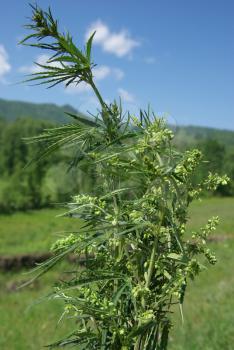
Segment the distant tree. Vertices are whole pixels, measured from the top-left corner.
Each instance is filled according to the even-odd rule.
[[[38,208],[42,206],[41,186],[42,186],[43,179],[52,161],[50,158],[43,160],[39,165],[35,163],[32,166],[25,169],[25,166],[31,161],[34,156],[42,150],[40,145],[36,144],[32,145],[28,145],[23,141],[23,137],[34,135],[46,128],[51,127],[53,124],[41,121],[37,121],[30,118],[22,118],[10,123],[2,121],[2,127],[0,135],[0,142],[1,146],[0,155],[0,161],[1,177],[4,181],[4,188],[2,188],[2,202],[0,198],[0,206],[5,212],[16,210]],[[58,159],[58,155],[52,159],[55,161]]]
[[[201,148],[203,152],[205,160],[207,161],[207,169],[212,172],[222,172],[224,167],[224,163],[226,154],[226,147],[215,139],[207,139],[201,144]]]
[[[198,146],[201,150],[204,156],[203,159],[204,161],[200,167],[200,175],[198,171],[198,177],[202,180],[207,173],[207,172],[218,173],[216,174],[221,174],[225,172],[229,175],[229,172],[227,172],[226,164],[227,160],[227,156],[226,147],[220,142],[215,139],[208,139],[210,138],[203,140]],[[220,184],[215,191],[216,194],[223,195],[227,195],[229,191],[228,189],[230,185],[228,186],[224,186]]]
[[[43,132],[41,131],[56,125],[49,122],[42,121],[31,118],[20,118],[12,122],[8,122],[4,119],[0,119],[0,198],[0,210],[3,212],[10,212],[18,210],[34,209],[52,205],[50,204],[66,201],[69,199],[73,191],[84,193],[89,191],[94,185],[95,181],[95,176],[90,170],[88,164],[84,162],[82,166],[78,169],[72,169],[70,165],[79,163],[80,155],[75,153],[75,159],[70,157],[73,153],[72,149],[57,153],[51,157],[47,157],[40,161],[40,163],[31,161],[42,151],[42,145],[36,143],[28,144],[22,139]],[[25,166],[31,162],[30,168]]]
[[[224,171],[226,172],[230,179],[230,181],[227,185],[226,187],[221,187],[223,195],[234,196],[234,150],[231,150],[231,151],[227,153],[225,158],[224,165]]]

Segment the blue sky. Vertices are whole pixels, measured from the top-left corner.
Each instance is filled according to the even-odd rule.
[[[121,95],[125,108],[134,113],[150,104],[155,112],[166,116],[171,123],[188,125],[188,124],[234,129],[234,0],[221,0],[120,0],[116,1],[104,0],[94,1],[66,0],[38,0],[38,5],[45,9],[51,5],[54,16],[58,18],[62,31],[69,29],[77,43],[83,47],[86,36],[95,28],[97,32],[93,53],[94,62],[98,64],[95,72],[96,82],[104,97],[108,102]],[[94,112],[98,106],[92,93],[85,85],[64,91],[63,86],[48,90],[44,86],[32,87],[15,83],[23,79],[25,73],[34,72],[33,61],[45,62],[45,52],[16,44],[27,33],[22,25],[26,23],[31,11],[27,0],[9,0],[1,2],[0,28],[0,98],[37,102],[52,102],[60,105],[70,104],[84,112],[88,110]]]

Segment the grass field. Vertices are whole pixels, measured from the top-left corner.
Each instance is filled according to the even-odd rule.
[[[169,350],[234,350],[234,276],[233,272],[234,260],[234,198],[210,198],[205,199],[201,202],[195,202],[192,207],[191,216],[188,227],[192,229],[198,228],[205,224],[208,217],[216,215],[220,216],[220,223],[215,234],[220,239],[210,244],[210,248],[215,251],[218,262],[215,266],[208,266],[208,270],[203,272],[196,280],[190,283],[184,305],[184,324],[182,324],[178,309],[175,313],[174,318],[176,325],[172,332],[170,342]]]
[[[193,204],[189,229],[195,229],[206,223],[207,218],[213,215],[219,215],[222,219],[216,234],[220,237],[224,236],[225,240],[219,240],[210,244],[218,258],[218,264],[201,274],[196,281],[190,283],[184,307],[184,315],[185,321],[183,326],[177,309],[173,315],[176,325],[171,334],[169,350],[232,350],[234,342],[234,297],[234,276],[233,272],[234,260],[234,198],[211,198]],[[61,266],[44,276],[33,285],[24,289],[16,290],[17,283],[29,277],[22,272],[1,274],[0,279],[0,349],[7,350],[35,350],[42,349],[44,345],[58,338],[73,329],[73,325],[67,321],[56,324],[63,309],[57,300],[52,303],[43,302],[38,305],[28,308],[31,303],[49,292],[54,281],[61,275],[61,271],[69,267]],[[19,254],[27,252],[45,252],[57,237],[59,230],[79,230],[79,221],[66,218],[54,218],[60,212],[54,209],[28,213],[18,213],[11,216],[0,216],[0,223],[1,230],[0,235],[1,243],[0,254]]]
[[[21,290],[16,289],[21,282],[29,279],[30,275],[24,271],[4,273],[0,274],[0,350],[11,350],[42,349],[44,345],[57,339],[67,332],[71,331],[69,324],[61,322],[57,327],[58,319],[63,309],[57,300],[52,303],[42,302],[38,305],[30,307],[35,301],[51,292],[51,287],[56,279],[62,276],[61,274],[64,269],[68,269],[68,265],[56,267],[55,271],[49,272],[34,284]],[[45,209],[38,211],[33,211],[25,213],[16,213],[12,215],[4,215],[0,216],[0,255],[4,256],[47,252],[54,241],[64,233],[60,231],[75,231],[79,229],[80,225],[79,220],[63,217],[56,217],[65,211],[58,209]]]
[[[63,335],[70,331],[69,323],[61,323],[57,325],[58,319],[62,312],[62,305],[56,300],[52,304],[46,301],[33,305],[40,298],[47,295],[51,290],[51,283],[61,275],[57,272],[50,272],[35,283],[29,287],[22,290],[16,290],[17,285],[23,281],[27,280],[29,276],[24,274],[24,272],[12,273],[1,276],[0,287],[0,349],[5,350],[36,350],[43,349],[43,346]]]
[[[0,216],[0,255],[9,255],[29,253],[40,252],[47,252],[54,241],[63,235],[63,231],[79,230],[80,225],[78,220],[77,220],[66,217],[56,217],[66,210],[56,209],[44,209],[42,210],[16,213],[11,215],[4,215]]]

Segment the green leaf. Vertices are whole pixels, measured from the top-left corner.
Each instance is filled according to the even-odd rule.
[[[30,273],[35,272],[38,270],[41,271],[38,273],[32,278],[28,281],[22,284],[18,289],[20,289],[32,283],[33,282],[48,271],[66,256],[70,253],[74,252],[76,250],[83,251],[93,243],[93,242],[100,243],[105,240],[105,234],[103,233],[99,233],[98,235],[95,233],[86,239],[82,242],[78,242],[74,244],[65,250],[44,262],[39,264],[38,265],[37,267],[33,269]]]
[[[107,329],[103,328],[105,329],[102,329],[101,342],[101,346],[100,350],[106,350],[106,346],[107,334]]]
[[[92,127],[96,127],[98,124],[97,122],[87,118],[80,115],[76,115],[69,112],[65,112],[65,114],[69,116],[78,121],[79,121],[84,124]]]
[[[102,200],[107,198],[112,197],[117,194],[119,194],[133,189],[129,187],[125,188],[122,188],[112,191],[105,195],[101,197]]]
[[[128,335],[128,339],[131,340],[131,339],[141,335],[146,335],[148,331],[154,327],[157,323],[157,321],[155,320],[151,320],[149,321],[144,323],[140,325],[134,327]]]
[[[171,280],[172,276],[169,274],[167,270],[163,270],[163,273],[165,277],[169,280]]]
[[[86,52],[87,58],[90,64],[91,62],[90,63],[91,57],[91,51],[93,39],[95,35],[96,31],[93,31],[95,32],[91,35],[86,44]]]
[[[73,43],[71,39],[69,41],[67,40],[63,37],[59,37],[58,40],[62,47],[73,56],[77,57],[81,63],[86,64],[88,63],[86,58],[82,53]]]
[[[51,59],[48,60],[48,63],[59,62],[66,62],[75,63],[79,63],[76,58],[70,56],[66,56],[65,55]]]
[[[90,284],[108,280],[114,280],[126,278],[124,276],[113,274],[102,275],[102,270],[99,277],[98,272],[96,272],[96,276],[94,276],[87,278],[82,278],[70,281],[71,282],[65,282],[65,287],[62,289],[65,290],[75,289],[75,288]]]
[[[122,285],[117,291],[114,295],[112,301],[113,299],[113,303],[116,305],[118,302],[123,293],[128,286],[128,283],[126,283]]]
[[[182,259],[182,255],[180,254],[175,253],[171,253],[167,255],[167,257],[175,260],[181,260]]]

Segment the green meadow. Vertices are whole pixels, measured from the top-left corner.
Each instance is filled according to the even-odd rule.
[[[210,243],[210,248],[215,252],[218,261],[216,265],[206,267],[210,270],[202,272],[195,281],[190,281],[187,292],[183,309],[184,322],[183,323],[178,309],[173,316],[176,321],[176,325],[172,331],[171,336],[169,350],[232,350],[234,342],[234,312],[234,276],[233,272],[234,260],[234,198],[212,198],[194,204],[191,211],[193,218],[188,225],[193,229],[197,228],[204,224],[207,217],[214,215],[219,214],[220,218],[220,223],[215,234],[215,240]]]
[[[80,226],[80,221],[66,217],[59,216],[66,212],[66,209],[43,209],[41,210],[36,210],[25,212],[18,212],[11,215],[0,215],[0,255],[11,255],[29,253],[47,252],[50,248],[51,245],[55,240],[64,235],[64,232],[74,231],[73,232],[78,230]]]
[[[217,198],[206,198],[201,202],[195,202],[191,209],[189,224],[189,229],[193,230],[205,224],[207,219],[214,215],[219,215],[221,220],[215,235],[215,240],[210,243],[210,247],[215,251],[218,259],[217,265],[208,267],[209,273],[205,271],[194,281],[190,282],[184,307],[184,321],[183,323],[179,311],[176,307],[172,316],[176,321],[176,325],[172,331],[170,339],[169,350],[233,350],[234,338],[234,331],[233,327],[234,321],[234,276],[233,272],[234,260],[234,198]],[[63,278],[62,271],[72,269],[72,265],[64,262],[29,286],[22,289],[16,289],[20,284],[30,278],[28,271],[0,272],[0,311],[1,315],[0,332],[0,349],[7,350],[34,350],[43,349],[44,345],[54,341],[73,329],[74,321],[64,318],[59,322],[63,309],[59,301],[47,302],[45,297],[50,293],[53,282],[58,278]],[[0,255],[15,255],[29,253],[47,252],[52,242],[63,235],[62,231],[78,231],[80,226],[79,220],[61,217],[57,217],[64,211],[61,209],[48,209],[0,216]]]

